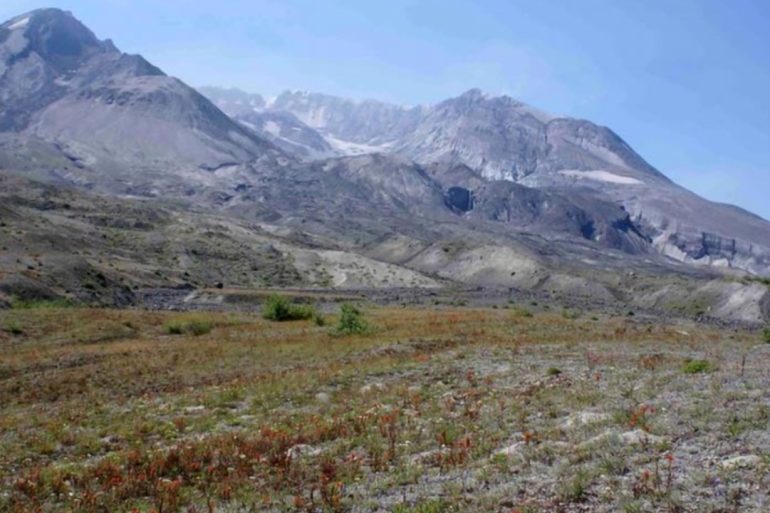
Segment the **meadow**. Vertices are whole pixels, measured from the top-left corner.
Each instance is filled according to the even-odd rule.
[[[667,321],[575,312],[531,311],[527,307],[505,304],[496,308],[360,306],[368,329],[349,334],[336,329],[338,313],[277,323],[258,313],[170,312],[76,308],[56,305],[0,310],[0,512],[380,512],[415,513],[462,512],[767,512],[770,508],[770,350],[757,332]]]

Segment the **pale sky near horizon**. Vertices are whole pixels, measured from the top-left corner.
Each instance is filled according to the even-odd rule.
[[[195,85],[232,86],[269,96],[286,89],[302,89],[358,98],[371,98],[403,104],[434,103],[476,86],[492,94],[506,94],[551,113],[587,119],[612,128],[651,164],[682,185],[710,199],[736,204],[770,220],[770,0],[665,0],[546,0],[391,0],[387,1],[239,0],[199,1],[163,0],[1,0],[0,16],[3,20],[39,7],[57,7],[71,11],[101,38],[111,38],[122,51],[141,54],[168,73]]]

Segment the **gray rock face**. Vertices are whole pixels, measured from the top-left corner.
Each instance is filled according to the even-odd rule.
[[[257,111],[263,110],[266,106],[266,101],[261,95],[249,93],[243,91],[236,88],[206,87],[202,87],[197,90],[211,101],[225,113],[229,116],[234,117],[240,114],[246,114]]]
[[[302,92],[291,92],[287,91],[276,98],[270,105],[271,109],[288,111],[296,115],[301,121],[325,135],[344,141],[375,146],[391,143],[406,133],[412,131],[423,115],[423,109],[419,107],[413,108],[406,108],[371,100],[367,100],[359,102],[323,94]]]
[[[569,197],[575,189],[590,189],[604,202],[622,206],[635,224],[662,255],[687,263],[742,269],[761,274],[770,274],[770,223],[741,209],[708,201],[678,186],[649,164],[615,133],[588,121],[549,115],[508,97],[491,97],[475,89],[433,106],[406,108],[374,102],[355,102],[325,95],[302,93],[284,93],[271,107],[293,113],[344,151],[348,142],[358,151],[395,153],[415,161],[429,169],[436,167],[462,175],[463,183],[451,183],[474,191],[488,183],[505,180],[536,188],[560,190]]]
[[[238,114],[232,118],[258,134],[286,152],[304,160],[314,160],[331,157],[337,154],[332,146],[317,132],[300,121],[293,114],[285,111],[265,110],[260,112],[255,111]]]
[[[203,87],[198,90],[203,94],[225,113],[241,124],[288,153],[305,161],[331,157],[340,155],[320,133],[298,119],[295,115],[288,111],[268,108],[268,103],[259,95],[247,93],[237,89],[226,89],[215,87]]]

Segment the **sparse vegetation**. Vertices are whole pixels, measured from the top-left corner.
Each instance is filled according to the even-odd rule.
[[[762,336],[764,343],[769,344],[770,344],[770,326],[763,328]]]
[[[11,308],[16,309],[42,309],[63,308],[67,308],[73,306],[72,302],[66,299],[26,299],[15,297],[11,299]]]
[[[312,319],[316,314],[316,309],[310,305],[303,305],[293,304],[288,298],[275,294],[268,297],[264,305],[262,313],[264,318],[273,321],[290,321]]]
[[[688,504],[703,511],[724,511],[729,489],[744,486],[740,513],[762,513],[750,505],[766,503],[766,430],[770,409],[755,400],[766,385],[767,359],[749,359],[738,387],[733,387],[741,356],[754,347],[756,334],[689,326],[685,337],[679,327],[618,316],[592,322],[589,312],[577,319],[565,319],[560,308],[523,317],[490,308],[372,308],[345,318],[378,326],[375,335],[357,330],[340,339],[308,324],[277,323],[246,313],[121,311],[74,308],[0,311],[0,326],[23,326],[21,335],[0,330],[4,350],[0,356],[0,511],[95,512],[102,511],[248,511],[453,513],[575,511],[637,511],[668,513]],[[682,361],[708,361],[711,375],[699,380],[683,374]],[[216,327],[216,337],[195,336],[196,321]],[[182,334],[165,336],[171,325]]]

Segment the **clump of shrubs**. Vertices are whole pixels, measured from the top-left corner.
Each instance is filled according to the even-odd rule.
[[[350,304],[345,303],[341,305],[341,313],[339,321],[333,332],[338,335],[344,335],[365,334],[371,330],[369,323],[364,320],[361,310]]]
[[[173,322],[166,325],[166,332],[171,335],[178,335],[189,334],[195,336],[199,336],[210,333],[213,328],[213,323],[209,321],[200,319],[195,319],[185,322]]]
[[[764,342],[768,344],[770,344],[770,326],[766,327],[765,327],[762,333],[762,337]]]
[[[686,360],[682,368],[682,372],[686,374],[690,374],[707,373],[713,372],[715,369],[714,365],[710,362],[706,360]]]
[[[304,320],[316,317],[316,324],[318,324],[319,317],[314,307],[310,305],[300,305],[291,303],[288,299],[282,296],[273,294],[269,297],[263,307],[263,317],[268,320],[281,322],[282,321]]]

